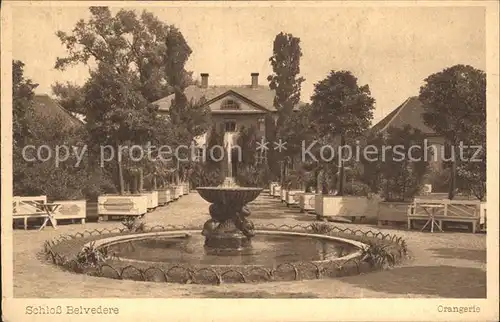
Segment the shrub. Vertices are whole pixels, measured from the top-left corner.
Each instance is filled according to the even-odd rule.
[[[380,187],[380,191],[386,201],[404,201],[413,199],[421,190],[428,167],[428,162],[424,157],[424,135],[418,130],[407,126],[401,129],[399,128],[389,128],[385,137],[376,137],[370,144],[378,144],[378,151],[385,154],[379,155],[376,161],[370,161],[365,169],[366,182],[370,185],[377,183]],[[398,150],[393,149],[387,150],[383,149],[384,146],[389,147],[398,147]],[[408,159],[410,148],[411,150],[411,155],[415,160]],[[414,149],[415,146],[420,146],[420,149]],[[375,192],[378,189],[371,189]]]
[[[20,151],[16,150],[14,154],[14,171],[16,175],[14,179],[14,194],[19,195],[46,195],[52,200],[57,199],[70,200],[87,198],[94,199],[102,192],[114,192],[114,186],[108,174],[102,169],[96,166],[89,161],[86,155],[79,161],[73,152],[67,159],[56,166],[54,157],[49,158],[47,162],[39,161],[28,161],[23,158]],[[50,117],[34,114],[31,117],[31,128],[33,135],[26,144],[32,145],[36,148],[46,144],[53,152],[59,146],[65,146],[69,148],[78,147],[84,151],[83,147],[86,133],[84,127],[70,127],[61,116]],[[30,158],[36,158],[36,152],[27,149]]]
[[[393,253],[388,250],[390,245],[372,242],[368,242],[368,247],[364,248],[362,252],[362,260],[369,263],[371,267],[376,267],[380,268],[387,264],[392,267],[396,264],[396,259]]]
[[[369,186],[368,185],[361,182],[349,182],[345,184],[344,189],[344,195],[357,196],[367,196],[370,194],[371,190]]]
[[[198,187],[207,186],[218,186],[222,184],[224,179],[222,176],[222,173],[220,169],[214,167],[209,164],[200,163],[196,163],[193,167],[192,172],[190,176],[190,183],[194,188]]]
[[[239,165],[237,173],[235,179],[238,185],[245,187],[262,187],[268,183],[268,178],[266,168],[268,167],[253,165]]]
[[[108,253],[106,248],[98,249],[95,246],[95,241],[92,241],[89,245],[85,246],[76,256],[76,260],[81,266],[86,267],[95,267],[104,262],[109,258]]]
[[[126,218],[122,220],[122,225],[126,227],[128,231],[133,232],[144,232],[145,230],[145,224],[140,218],[136,218],[126,217]]]
[[[428,181],[432,186],[432,191],[435,192],[439,192],[443,193],[448,192],[449,182],[451,174],[451,172],[449,168],[447,169],[433,169],[428,175]]]

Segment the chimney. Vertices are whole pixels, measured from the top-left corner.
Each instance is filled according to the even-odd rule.
[[[258,79],[259,73],[251,73],[251,87],[253,88],[257,88],[258,86]]]
[[[201,87],[203,88],[207,88],[208,86],[208,80],[209,74],[207,73],[202,73],[200,74],[201,78]]]

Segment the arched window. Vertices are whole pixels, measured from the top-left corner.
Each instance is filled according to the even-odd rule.
[[[221,103],[221,109],[225,110],[232,109],[240,109],[240,106],[238,102],[234,100],[230,99],[228,99]]]

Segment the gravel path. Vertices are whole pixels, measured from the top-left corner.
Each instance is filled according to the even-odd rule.
[[[382,229],[364,224],[338,224],[338,226],[354,229],[388,232],[402,236],[407,240],[408,246],[414,258],[403,266],[390,270],[355,276],[330,279],[254,284],[224,284],[220,286],[170,284],[99,278],[64,272],[55,266],[40,259],[39,253],[44,241],[61,234],[74,233],[87,229],[121,227],[119,222],[60,225],[57,231],[49,227],[40,232],[33,230],[15,230],[13,234],[14,254],[14,297],[70,298],[103,297],[130,298],[135,297],[149,298],[174,297],[219,297],[328,298],[440,297],[457,298],[486,298],[486,236],[482,234],[460,233],[434,233],[388,229]],[[208,204],[194,192],[177,201],[146,215],[145,220],[147,226],[162,225],[202,225],[208,218]],[[273,223],[278,224],[309,224],[315,220],[313,216],[299,213],[298,209],[289,208],[264,194],[250,205],[252,212],[251,219],[257,224]]]

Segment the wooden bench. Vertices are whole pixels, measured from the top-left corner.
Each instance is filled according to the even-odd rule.
[[[45,220],[39,230],[43,229],[49,220],[53,225],[56,229],[56,222],[54,219],[53,212],[57,209],[58,205],[56,204],[48,204],[46,196],[41,196],[25,197],[15,196],[13,199],[13,221],[17,220],[22,219],[24,224],[24,229],[27,230],[28,224],[28,219],[33,218],[42,218]]]
[[[451,222],[470,223],[472,226],[472,233],[475,233],[480,223],[481,217],[481,202],[473,200],[452,200],[446,199],[436,200],[415,198],[415,199],[408,209],[407,220],[408,229],[412,229],[412,220],[427,220],[426,224],[422,230],[430,223],[432,233],[435,224],[442,232],[443,230],[443,222]]]

